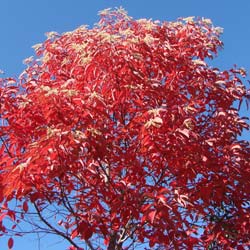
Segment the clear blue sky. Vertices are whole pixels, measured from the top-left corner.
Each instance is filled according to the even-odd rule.
[[[22,61],[33,54],[32,45],[39,43],[45,40],[44,33],[50,31],[64,32],[72,30],[83,24],[87,24],[91,25],[98,21],[97,12],[108,7],[116,7],[123,6],[129,13],[129,15],[135,18],[148,18],[171,21],[179,17],[196,16],[211,18],[215,26],[219,26],[224,28],[224,33],[222,37],[225,46],[214,63],[215,66],[226,69],[230,68],[235,64],[243,66],[250,75],[250,0],[209,0],[205,1],[199,0],[88,0],[1,0],[0,5],[1,12],[0,17],[0,68],[6,72],[5,76],[18,76],[24,68]],[[20,240],[16,240],[15,245],[13,250],[23,250],[28,249],[37,250],[62,250],[66,249],[65,244],[60,244],[56,238],[46,238],[42,240],[40,249],[38,247],[38,241],[33,236],[29,236]],[[0,250],[7,250],[6,239],[0,239]]]

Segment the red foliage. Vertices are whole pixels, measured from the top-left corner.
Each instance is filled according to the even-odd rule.
[[[71,249],[77,249],[76,239],[86,242],[93,249],[97,249],[90,241],[97,236],[104,240],[110,250],[113,245],[118,249],[132,239],[139,242],[149,241],[151,248],[161,243],[167,249],[194,249],[199,246],[207,248],[215,244],[225,249],[247,245],[250,240],[249,192],[250,184],[249,143],[237,138],[249,126],[235,107],[236,102],[240,103],[248,95],[240,77],[245,74],[241,68],[224,71],[208,66],[206,58],[212,59],[222,45],[219,39],[220,29],[213,27],[209,20],[187,18],[172,22],[155,22],[147,20],[134,20],[121,11],[102,11],[100,23],[92,29],[81,27],[65,34],[49,33],[47,41],[34,47],[38,57],[26,59],[27,67],[16,83],[11,79],[2,79],[0,91],[1,104],[0,111],[2,124],[0,128],[1,143],[0,174],[1,187],[0,200],[3,204],[1,220],[7,215],[17,224],[16,212],[21,212],[23,218],[33,211],[49,230],[69,240],[72,244]],[[46,209],[53,206],[57,225],[45,217]],[[11,210],[7,203],[13,200],[21,201],[21,206]],[[0,220],[0,229],[4,235],[7,231]],[[13,243],[9,240],[10,249]]]
[[[8,243],[9,250],[10,248],[11,250],[14,244],[13,238],[9,238]]]

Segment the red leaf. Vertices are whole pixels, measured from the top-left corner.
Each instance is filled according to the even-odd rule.
[[[72,231],[71,235],[71,239],[75,239],[73,238],[77,237],[78,233],[78,230],[76,229]]]
[[[26,214],[28,211],[28,205],[26,200],[23,204],[23,209]]]
[[[9,238],[8,242],[8,246],[10,250],[13,246],[14,244],[14,242],[13,238]]]
[[[157,211],[156,210],[152,210],[154,211],[149,212],[148,216],[151,223],[153,224],[155,217]]]
[[[149,244],[149,245],[151,248],[155,245],[156,241],[155,243],[155,238],[151,238],[153,239],[150,239]]]
[[[105,238],[104,240],[104,244],[107,246],[109,244],[110,240],[109,238]]]
[[[0,222],[6,217],[7,213],[4,213],[0,215]]]
[[[16,220],[16,216],[14,211],[9,210],[7,213],[7,214],[14,222]]]
[[[189,138],[190,131],[187,129],[177,129],[177,131],[188,138]]]

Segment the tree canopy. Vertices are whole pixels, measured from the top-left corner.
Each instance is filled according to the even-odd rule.
[[[174,22],[161,22],[144,19],[136,20],[128,16],[123,9],[100,11],[100,22],[92,28],[82,26],[73,31],[60,34],[53,32],[48,33],[46,41],[33,47],[36,55],[25,60],[27,67],[18,79],[2,78],[0,84],[0,113],[1,117],[0,136],[1,141],[0,148],[0,229],[1,235],[9,235],[9,248],[13,247],[13,237],[24,235],[28,230],[19,230],[22,223],[30,224],[30,232],[44,232],[58,235],[69,241],[70,250],[78,250],[87,245],[89,249],[106,249],[111,250],[130,249],[138,243],[147,243],[150,249],[242,249],[250,244],[250,185],[249,142],[238,139],[243,130],[249,128],[246,117],[241,117],[240,112],[249,93],[243,81],[245,70],[237,67],[227,70],[222,70],[208,65],[223,45],[220,39],[221,28],[214,27],[209,19],[181,18]]]

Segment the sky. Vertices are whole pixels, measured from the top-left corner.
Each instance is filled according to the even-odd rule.
[[[143,18],[151,18],[155,20],[161,20],[173,21],[180,17],[194,16],[210,18],[216,26],[224,28],[224,34],[221,36],[224,43],[224,48],[219,54],[217,58],[210,64],[221,69],[228,69],[235,64],[240,67],[244,67],[250,76],[250,0],[209,0],[205,1],[199,0],[90,0],[12,0],[0,0],[0,7],[1,11],[0,20],[0,69],[4,71],[6,76],[13,76],[17,77],[25,68],[22,61],[26,58],[35,54],[30,46],[44,41],[46,37],[44,35],[45,32],[56,31],[60,33],[73,30],[79,26],[85,24],[92,25],[98,21],[98,11],[110,7],[117,7],[121,6],[127,10],[129,15],[136,19]],[[22,250],[26,249],[39,250],[62,250],[66,249],[66,243],[52,237],[46,238],[39,243],[36,237],[30,235],[24,238],[15,240],[15,245],[13,250]],[[0,238],[0,249],[7,249],[6,238]],[[249,133],[244,137],[250,140]]]

